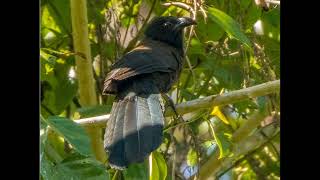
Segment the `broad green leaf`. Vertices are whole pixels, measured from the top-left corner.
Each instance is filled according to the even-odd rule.
[[[66,33],[71,34],[71,24],[70,7],[70,3],[69,1],[61,0],[49,0],[46,5],[51,15],[55,22],[59,27],[62,31],[62,32]]]
[[[62,161],[62,158],[51,145],[48,138],[48,134],[47,127],[45,130],[41,132],[40,137],[40,174],[42,178],[46,180],[51,178],[53,173],[55,172],[54,169],[55,162],[56,163]],[[40,121],[45,121],[41,114],[40,119],[42,120]]]
[[[102,24],[104,23],[105,13],[104,13],[106,9],[105,8],[105,1],[87,1],[88,18],[88,22],[90,23],[94,22],[96,24]]]
[[[197,34],[197,35],[201,41],[201,42],[214,41],[219,41],[222,36],[223,38],[223,36],[225,32],[220,26],[219,24],[218,24],[210,18],[207,18],[206,22],[205,22],[202,17],[201,19],[197,20],[197,26],[195,26],[195,30]]]
[[[41,141],[40,164],[40,174],[44,180],[67,180],[71,179],[84,180],[90,179],[95,180],[108,180],[109,176],[104,166],[99,162],[92,158],[86,157],[79,154],[73,154],[69,155],[66,159],[62,160],[58,153],[52,146],[49,137],[47,140],[47,134],[46,132],[41,135]],[[46,122],[51,122],[44,119],[41,115],[41,119]]]
[[[209,7],[208,10],[208,17],[221,26],[221,28],[225,30],[228,34],[246,45],[247,45],[247,47],[251,48],[251,43],[250,41],[241,30],[239,25],[235,20],[225,13],[224,12],[212,7]]]
[[[276,40],[279,44],[280,40],[280,10],[278,9],[272,9],[272,10],[262,15],[261,19],[263,23],[264,36],[265,36],[271,39]],[[272,48],[279,50],[280,48],[276,46]],[[264,40],[265,41],[262,41],[263,44],[267,44],[268,42]]]
[[[187,53],[190,54],[205,54],[205,49],[203,45],[204,44],[199,41],[199,40],[192,38],[191,41],[189,48]]]
[[[105,166],[96,160],[92,158],[82,156],[78,154],[72,154],[71,156],[65,159],[60,163],[55,166],[54,169],[55,171],[52,176],[49,180],[68,180],[72,179],[79,180],[109,180],[110,178],[108,173],[106,170]]]
[[[60,86],[55,87],[55,96],[56,100],[55,107],[58,112],[60,112],[66,108],[68,104],[69,104],[72,102],[73,96],[74,98],[77,92],[77,84],[69,79],[68,78],[64,78],[62,79],[58,79],[59,85]]]
[[[167,166],[165,161],[163,157],[159,152],[155,151],[153,152],[152,152],[150,156],[151,156],[151,162],[149,162],[149,170],[150,168],[149,180],[165,180],[167,175]]]
[[[274,8],[276,9],[273,9],[267,12],[262,15],[262,20],[267,22],[271,25],[275,27],[280,31],[280,9],[278,8]]]
[[[241,9],[246,9],[250,4],[254,2],[255,1],[249,0],[242,0],[241,2],[240,0],[240,5]]]
[[[253,6],[252,4],[248,10],[247,11],[245,20],[244,18],[245,24],[245,30],[247,31],[251,31],[253,28],[253,26],[261,16],[262,12],[260,8],[261,7],[256,6],[253,1]]]
[[[43,150],[40,154],[40,175],[44,178],[42,179],[49,180],[55,172],[54,168],[52,167],[54,167],[54,163],[48,159],[48,158],[45,152]],[[40,145],[44,146],[43,144]]]
[[[59,135],[57,132],[51,130],[47,132],[47,136],[46,147],[44,148],[49,148],[53,149],[50,151],[55,151],[55,154],[57,154],[57,156],[61,157],[60,159],[64,158],[66,154],[65,149],[64,139],[60,136]],[[57,161],[57,158],[53,158],[56,159]]]
[[[137,164],[133,164],[129,165],[129,167],[123,171],[123,173],[125,180],[148,180],[148,168],[146,164],[147,163],[135,163]]]
[[[90,140],[85,131],[82,127],[71,120],[66,118],[56,116],[52,116],[47,119],[45,119],[46,123],[56,132],[67,140],[74,148],[77,151],[81,154],[87,156],[91,156],[93,155],[91,149]]]
[[[52,15],[49,11],[47,6],[43,6],[41,10],[42,11],[41,22],[41,26],[42,28],[41,33],[44,38],[50,31],[48,30],[50,29],[54,31],[52,32],[56,32],[60,33],[61,31],[59,27],[52,16]]]
[[[190,148],[187,155],[187,162],[188,166],[195,166],[197,163],[198,155],[197,157],[197,152],[192,148]]]
[[[44,148],[45,142],[47,138],[47,128],[41,128],[40,133],[40,155],[41,157],[41,153],[44,152]],[[41,124],[45,124],[44,120],[42,120],[43,118],[43,116],[40,116],[40,122]]]
[[[220,152],[220,156],[219,158],[222,158],[226,156],[230,153],[231,148],[230,135],[228,138],[228,135],[222,132],[218,132],[220,133],[217,133],[216,137],[219,142],[220,146],[218,146],[220,150],[221,154]]]
[[[238,67],[242,67],[243,63],[242,59],[237,59],[233,58],[223,57],[216,55],[210,54],[212,55],[207,55],[207,60],[202,62],[194,71],[198,74],[203,72],[207,75],[211,73],[213,73],[213,77],[215,77],[221,87],[228,89],[242,89],[241,84],[243,81],[244,75],[243,70]],[[213,87],[217,87],[216,85]]]

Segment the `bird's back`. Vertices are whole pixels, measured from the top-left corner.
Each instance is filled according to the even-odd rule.
[[[175,82],[178,78],[182,68],[183,64],[183,53],[173,47],[161,42],[148,39],[144,39],[136,48],[129,52],[125,55],[112,66],[112,71],[108,73],[104,86],[104,94],[116,94],[121,91],[122,87],[125,84],[133,80],[137,76],[153,76],[161,92],[167,92]]]

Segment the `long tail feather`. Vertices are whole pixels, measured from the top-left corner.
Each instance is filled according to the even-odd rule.
[[[154,150],[159,147],[162,141],[162,131],[164,122],[164,118],[159,99],[161,95],[156,94],[145,95],[133,96],[127,96],[113,105],[110,118],[107,124],[105,135],[105,148],[109,153],[109,162],[111,166],[117,169],[125,169],[130,163],[141,162]]]

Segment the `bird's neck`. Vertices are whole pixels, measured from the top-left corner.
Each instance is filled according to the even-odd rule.
[[[185,55],[183,42],[181,39],[181,44],[180,44],[177,46],[166,42],[150,39],[152,38],[146,37],[141,41],[141,43],[139,44],[146,46],[152,46],[156,44],[167,46],[169,46],[174,49],[178,52],[180,56],[184,57]]]

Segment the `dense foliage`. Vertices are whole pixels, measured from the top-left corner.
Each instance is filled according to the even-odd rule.
[[[97,106],[83,106],[80,101],[79,84],[76,74],[76,56],[83,56],[80,52],[74,51],[70,2],[63,0],[41,0],[41,47],[40,52],[41,74],[41,169],[40,174],[42,179],[118,179],[187,179],[191,177],[222,177],[229,179],[280,179],[280,167],[279,106],[280,102],[278,93],[250,99],[225,106],[214,107],[191,112],[182,116],[188,123],[178,123],[174,117],[168,117],[162,145],[144,163],[132,165],[123,172],[117,172],[109,167],[107,161],[103,162],[96,159],[90,144],[94,141],[87,135],[88,131],[72,120],[109,114],[114,97],[101,95],[103,81],[112,64],[123,54],[128,51],[141,39],[145,25],[152,17],[168,15],[177,16],[191,16],[197,20],[198,25],[188,29],[185,33],[187,60],[179,81],[172,89],[169,94],[176,104],[211,95],[229,92],[280,79],[280,7],[279,3],[265,4],[265,0],[199,0],[170,3],[166,1],[149,0],[87,1],[87,9],[89,37],[94,76],[96,84]],[[258,119],[262,116],[258,122],[247,124],[253,119]]]

